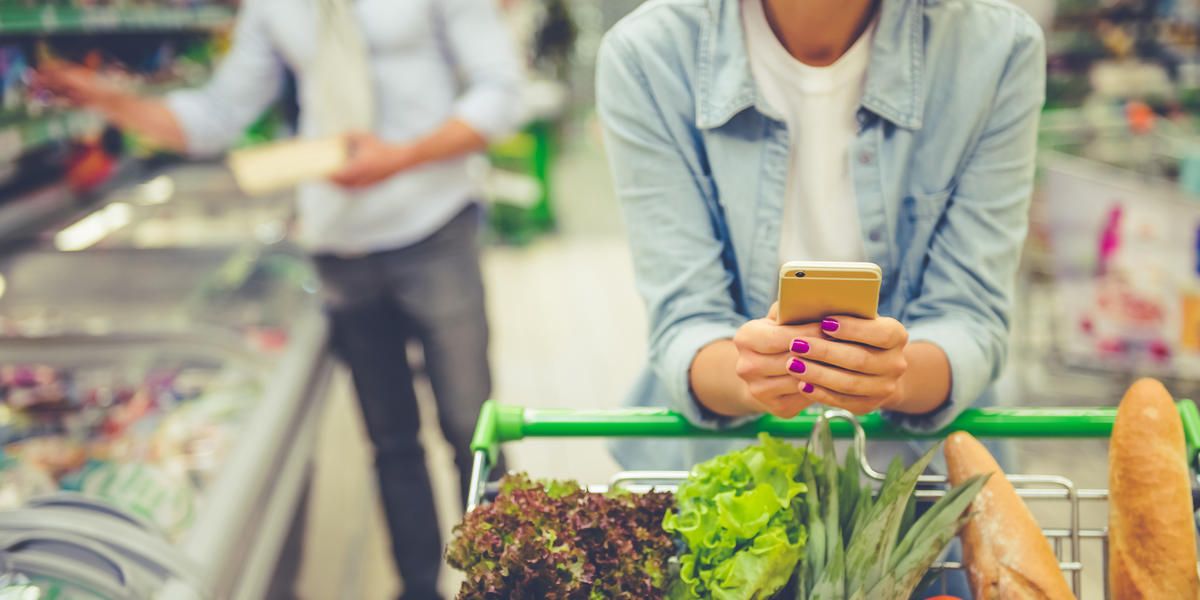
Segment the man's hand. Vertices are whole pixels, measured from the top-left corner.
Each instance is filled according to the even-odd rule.
[[[893,408],[900,402],[904,391],[903,378],[909,366],[905,352],[908,343],[908,334],[902,323],[890,318],[865,319],[839,316],[822,320],[818,335],[799,335],[790,344],[791,357],[787,359],[787,370],[798,387],[812,402],[845,409],[856,415],[864,415],[881,408]]]
[[[106,81],[94,71],[78,65],[62,61],[51,61],[40,66],[34,74],[32,82],[34,86],[45,90],[77,106],[93,108],[99,108],[124,94],[119,87]]]
[[[387,144],[372,134],[364,133],[346,135],[346,142],[349,147],[349,160],[345,166],[329,177],[332,182],[347,188],[359,188],[373,185],[387,179],[396,174],[414,166],[419,162],[413,151],[409,147]]]
[[[155,98],[142,98],[132,91],[123,89],[118,82],[106,79],[90,69],[60,60],[51,60],[43,63],[34,74],[32,83],[36,87],[49,92],[77,106],[96,111],[118,127],[139,135],[144,139],[165,149],[184,153],[187,149],[187,137],[178,119],[165,103]]]

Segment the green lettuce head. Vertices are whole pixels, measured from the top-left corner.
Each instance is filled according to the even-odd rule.
[[[769,598],[786,585],[804,552],[806,532],[800,515],[806,486],[797,480],[802,462],[807,459],[805,450],[763,434],[759,444],[716,458],[696,466],[676,495],[676,507],[664,517],[663,528],[682,539],[687,549],[680,558],[679,581],[672,591],[676,598],[753,599]]]

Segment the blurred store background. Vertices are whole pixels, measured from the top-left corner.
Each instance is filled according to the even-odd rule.
[[[287,238],[295,215],[291,195],[243,198],[222,162],[191,161],[159,153],[87,113],[68,108],[30,86],[30,70],[51,57],[71,59],[142,90],[166,90],[203,82],[226,49],[237,3],[218,0],[0,0],[0,528],[23,528],[50,541],[83,534],[135,557],[143,577],[217,583],[218,597],[259,598],[299,559],[299,597],[389,599],[399,591],[375,494],[370,454],[347,375],[330,357],[313,269]],[[1003,401],[1012,405],[1112,405],[1135,375],[1160,376],[1178,396],[1200,396],[1200,4],[1193,0],[1020,0],[1048,32],[1049,97],[1043,119],[1038,180],[1010,369],[1003,383]],[[519,134],[495,144],[477,170],[491,210],[485,263],[497,400],[535,407],[618,407],[643,360],[645,326],[593,110],[592,64],[603,32],[640,2],[633,0],[503,0],[506,14],[527,60],[529,120]],[[617,470],[600,441],[526,443],[512,447],[509,466],[543,475],[601,483]],[[1015,449],[1022,471],[1070,474],[1082,485],[1104,485],[1104,444],[1081,441],[1070,446],[1028,442]],[[437,436],[428,437],[447,531],[461,505],[447,452]],[[288,135],[295,107],[283,101],[244,134],[244,146]],[[37,562],[63,549],[51,543],[27,549],[30,565],[67,588],[82,568],[67,561]],[[58,489],[72,492],[34,515],[9,512]],[[308,521],[302,536],[289,536],[297,514]],[[436,428],[430,404],[423,419]],[[95,502],[120,508],[119,518]]]

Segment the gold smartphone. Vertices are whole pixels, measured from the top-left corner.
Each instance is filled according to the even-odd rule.
[[[878,316],[878,304],[882,275],[880,267],[876,264],[863,262],[835,262],[793,261],[782,265],[780,272],[779,299],[779,322],[783,324],[800,324],[819,321],[829,316],[844,315],[872,319]]]

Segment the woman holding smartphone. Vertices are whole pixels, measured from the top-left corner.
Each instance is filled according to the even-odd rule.
[[[700,423],[719,428],[765,412],[788,418],[816,403],[862,414],[877,411],[912,430],[939,429],[985,393],[1001,372],[1006,357],[1016,268],[1027,228],[1038,118],[1044,97],[1045,58],[1041,30],[1029,15],[1001,0],[651,0],[616,26],[602,44],[598,72],[598,101],[617,190],[625,211],[638,282],[650,317],[650,367],[635,390],[636,405],[670,405]],[[780,263],[791,260],[870,261],[883,269],[878,319],[833,315],[796,327],[776,322],[774,310]],[[618,448],[618,459],[637,468],[684,468],[726,448],[724,441]]]

